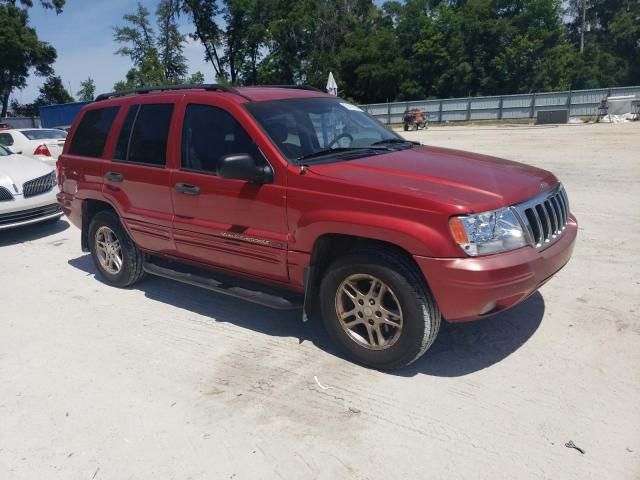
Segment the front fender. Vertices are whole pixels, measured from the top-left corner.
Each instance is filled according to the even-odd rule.
[[[292,234],[290,249],[306,252],[312,252],[314,244],[320,236],[328,234],[342,234],[382,241],[399,246],[411,254],[429,257],[450,257],[459,255],[459,249],[455,249],[451,239],[440,232],[449,232],[446,219],[440,220],[435,225],[403,218],[399,218],[384,214],[328,209],[316,209],[301,216]]]

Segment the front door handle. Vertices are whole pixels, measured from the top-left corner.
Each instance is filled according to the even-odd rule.
[[[177,192],[189,195],[197,195],[201,192],[198,186],[182,183],[178,183],[174,186]]]
[[[115,172],[110,171],[105,174],[105,179],[114,182],[121,182],[124,180],[124,176],[122,174]]]

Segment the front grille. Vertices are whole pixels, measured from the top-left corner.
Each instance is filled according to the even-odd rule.
[[[3,214],[0,214],[0,226],[27,221],[55,214],[61,212],[61,207],[57,204],[52,204],[47,206]]]
[[[10,201],[14,199],[13,195],[10,192],[10,191],[3,187],[0,187],[0,202],[3,201]]]
[[[558,184],[555,188],[527,202],[514,206],[527,230],[530,240],[530,244],[536,248],[541,250],[551,245],[561,237],[566,228],[569,218],[570,211],[568,198],[562,185]]]
[[[45,193],[51,190],[56,183],[55,174],[56,173],[52,172],[46,175],[24,183],[23,186],[23,194],[25,198],[31,197]]]

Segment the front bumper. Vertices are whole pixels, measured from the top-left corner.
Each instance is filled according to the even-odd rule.
[[[14,200],[0,203],[0,230],[18,227],[62,217],[63,213],[56,200],[56,190],[55,188],[49,192],[25,199],[20,195],[16,195]]]
[[[444,317],[451,322],[460,322],[474,320],[497,312],[513,306],[530,296],[568,262],[572,254],[577,234],[577,223],[575,217],[570,216],[563,236],[553,245],[542,251],[538,251],[531,247],[526,247],[509,252],[484,257],[452,258],[444,258],[414,257],[422,271]]]

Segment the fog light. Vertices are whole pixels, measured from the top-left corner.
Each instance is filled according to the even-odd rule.
[[[483,315],[488,313],[493,310],[496,306],[496,302],[495,301],[491,301],[493,302],[490,302],[483,307],[480,312],[480,315]]]

